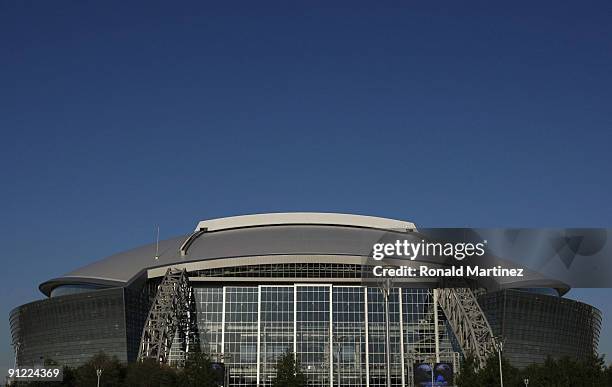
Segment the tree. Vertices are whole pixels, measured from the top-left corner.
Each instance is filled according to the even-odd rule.
[[[523,377],[530,379],[530,385],[543,385],[553,387],[597,386],[607,386],[605,379],[606,378],[603,357],[598,357],[594,355],[581,360],[577,360],[566,357],[558,359],[547,358],[543,364],[539,365],[531,365],[522,371]]]
[[[455,381],[456,385],[460,387],[469,386],[477,386],[479,382],[479,378],[477,372],[477,366],[476,361],[473,355],[469,354],[464,358],[464,361],[462,362],[459,374],[455,377]]]
[[[125,368],[119,361],[116,356],[110,357],[106,354],[101,352],[92,357],[88,362],[77,368],[75,373],[76,385],[81,386],[97,386],[97,370],[103,370],[100,379],[100,387],[112,387],[121,386],[125,376]]]
[[[159,363],[152,359],[146,359],[143,361],[130,364],[127,369],[126,380],[126,385],[132,387],[168,387],[175,386],[177,382],[177,376],[174,369]]]
[[[59,385],[59,386],[66,387],[75,387],[77,386],[76,377],[74,369],[71,368],[67,366],[63,366],[63,380]]]
[[[603,377],[604,383],[603,385],[608,386],[612,386],[612,364],[610,364],[605,370],[603,373]]]
[[[480,386],[500,386],[499,357],[495,354],[487,359],[485,367],[478,373],[479,377]],[[502,366],[504,386],[520,386],[522,383],[519,370],[511,365],[507,360],[507,359],[502,356]]]
[[[189,353],[185,363],[185,367],[179,372],[178,381],[178,385],[181,387],[217,387],[216,379],[217,377],[214,372],[212,367],[212,363],[209,356],[207,354],[200,352]]]
[[[612,370],[605,369],[602,357],[592,356],[581,360],[577,360],[565,357],[560,359],[547,358],[543,364],[533,364],[520,371],[509,364],[506,359],[502,358],[502,362],[504,381],[504,386],[515,387],[524,387],[523,379],[528,378],[530,386],[563,387],[612,386]],[[474,372],[473,359],[468,356],[464,361],[461,368],[461,372],[456,378],[457,386],[462,387],[486,387],[499,385],[499,365],[497,356],[491,356],[483,369]]]
[[[299,363],[292,352],[287,351],[278,358],[276,366],[276,375],[273,383],[273,387],[301,387],[306,386],[306,378]]]

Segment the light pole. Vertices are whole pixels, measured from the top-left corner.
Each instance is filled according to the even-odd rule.
[[[103,370],[101,368],[97,368],[99,369],[96,369],[97,381],[97,387],[100,387],[100,380]]]
[[[228,361],[229,362],[230,362],[232,358],[232,354],[220,354],[220,358],[224,366],[224,387],[229,386],[230,380],[230,369]]]
[[[527,378],[526,377],[523,381],[526,387],[528,387],[529,383],[529,379]]]
[[[341,376],[340,371],[340,364],[341,348],[341,344],[340,339],[341,338],[337,337],[337,346],[338,344],[337,353],[337,357],[336,361],[337,369],[336,371],[337,375],[337,386],[339,387],[341,386],[341,382],[340,380]]]
[[[432,359],[431,368],[431,386],[433,387],[435,384],[434,376],[435,372],[435,361],[436,360]]]
[[[499,364],[500,383],[500,387],[503,387],[503,381],[502,360],[503,340],[494,339],[494,344],[496,351],[497,349]]]
[[[334,333],[333,336],[333,342],[334,340],[337,344],[336,363],[336,370],[337,386],[340,387],[341,385],[341,380],[340,382],[341,377],[340,370],[340,358],[342,350],[342,342],[345,338],[345,336],[337,335],[339,334]],[[337,327],[335,323],[334,327],[337,331]]]
[[[385,331],[386,341],[385,345],[386,365],[386,383],[387,387],[391,387],[391,366],[390,353],[391,349],[390,340],[390,321],[389,302],[389,298],[392,285],[392,280],[389,278],[383,278],[381,285],[381,289],[383,293],[384,298],[385,316]]]

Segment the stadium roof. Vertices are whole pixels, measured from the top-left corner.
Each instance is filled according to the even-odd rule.
[[[166,267],[183,265],[195,262],[217,260],[229,258],[245,257],[300,256],[342,256],[369,257],[374,244],[390,235],[399,234],[415,230],[415,225],[409,222],[370,216],[324,213],[275,213],[231,217],[200,221],[193,233],[180,236],[159,242],[159,248],[153,243],[110,256],[43,283],[38,287],[46,295],[50,295],[51,291],[58,286],[74,284],[93,284],[107,286],[123,286],[147,270]]]
[[[387,231],[415,229],[415,225],[409,222],[377,217],[346,214],[324,213],[273,213],[230,217],[208,220],[199,222],[193,233],[165,240],[159,242],[159,253],[156,259],[157,245],[154,243],[116,254],[77,269],[62,276],[42,283],[39,289],[48,296],[52,289],[62,284],[96,284],[114,286],[124,285],[143,270],[158,267],[195,261],[250,256],[289,254],[309,254],[368,255],[372,245]]]

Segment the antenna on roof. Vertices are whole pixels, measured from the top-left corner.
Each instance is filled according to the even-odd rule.
[[[155,260],[158,260],[159,258],[159,242],[160,228],[158,224],[157,227],[156,243],[156,247]]]

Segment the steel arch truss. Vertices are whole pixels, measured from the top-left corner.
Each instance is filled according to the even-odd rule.
[[[161,363],[169,363],[170,348],[177,333],[181,347],[178,353],[185,355],[190,352],[198,350],[195,314],[195,307],[192,290],[186,270],[178,270],[169,268],[159,285],[142,332],[138,357],[139,362],[145,359],[153,359]]]
[[[439,304],[443,310],[464,354],[470,354],[474,356],[479,368],[484,368],[487,359],[495,350],[495,340],[490,326],[471,289],[467,288],[446,288],[444,289],[439,289],[439,296],[438,300]]]

